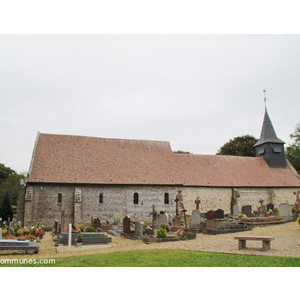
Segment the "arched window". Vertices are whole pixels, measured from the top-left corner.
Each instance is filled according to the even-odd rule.
[[[164,204],[169,204],[169,193],[165,193],[164,196]]]
[[[103,203],[103,193],[100,193],[99,196],[99,203]]]
[[[133,202],[134,204],[138,204],[139,198],[139,197],[138,193],[134,193],[134,195],[133,199],[134,197]]]

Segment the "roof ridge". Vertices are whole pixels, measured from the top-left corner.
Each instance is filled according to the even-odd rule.
[[[63,137],[63,136],[67,137],[71,137],[88,138],[99,139],[113,141],[130,141],[137,142],[135,141],[146,142],[150,142],[163,143],[170,144],[170,142],[168,141],[153,140],[139,139],[134,139],[116,138],[99,137],[93,136],[88,136],[72,134],[61,134],[43,133],[39,132],[39,133],[42,137],[43,135],[54,136],[59,136]]]

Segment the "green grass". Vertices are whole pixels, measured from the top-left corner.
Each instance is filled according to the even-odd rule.
[[[202,252],[198,252],[179,250],[167,250],[158,249],[154,250],[142,250],[118,252],[96,254],[90,255],[65,257],[55,258],[56,262],[55,265],[50,265],[43,264],[41,265],[33,264],[21,265],[24,266],[40,266],[71,267],[300,267],[300,258],[284,257],[277,257],[225,254]],[[17,264],[15,265],[5,265],[6,267],[11,266],[22,266]]]

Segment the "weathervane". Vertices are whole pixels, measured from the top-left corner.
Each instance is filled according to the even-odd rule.
[[[265,106],[266,108],[266,99],[265,94],[266,90],[263,90],[264,96],[264,100]]]

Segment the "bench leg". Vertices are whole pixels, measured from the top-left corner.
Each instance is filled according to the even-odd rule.
[[[270,241],[263,241],[263,249],[261,250],[265,251],[270,250]]]
[[[238,250],[245,249],[246,247],[246,240],[238,240]]]

